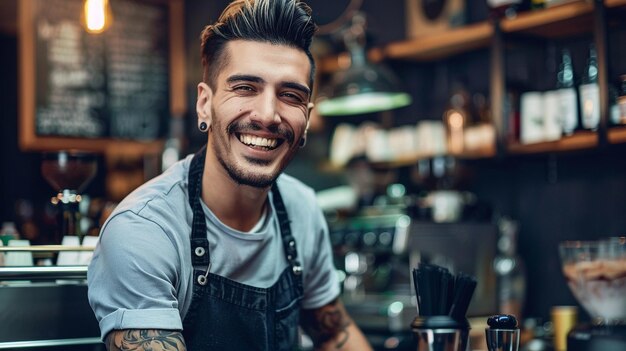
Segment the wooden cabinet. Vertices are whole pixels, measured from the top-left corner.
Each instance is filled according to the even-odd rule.
[[[504,155],[560,152],[595,148],[617,143],[626,143],[626,128],[609,126],[609,96],[608,87],[610,79],[609,75],[609,45],[620,44],[609,41],[609,18],[617,18],[617,23],[626,13],[626,0],[595,0],[574,2],[551,8],[520,13],[516,18],[497,21],[484,21],[425,37],[395,42],[369,50],[369,57],[373,62],[388,61],[402,61],[413,62],[418,65],[444,59],[478,49],[488,49],[490,58],[489,84],[492,120],[497,132],[497,145],[492,149],[479,152],[465,153],[453,155],[462,158],[490,158],[497,154]],[[532,144],[523,144],[507,139],[507,120],[504,107],[507,82],[505,63],[507,59],[506,48],[517,37],[529,37],[547,40],[558,40],[582,35],[591,37],[598,52],[601,117],[600,126],[596,132],[584,131],[555,141]],[[320,71],[329,73],[346,66],[345,57],[340,56],[323,59],[320,63]],[[429,155],[417,155],[414,157],[381,164],[392,167],[409,165]],[[612,72],[618,74],[625,72]]]

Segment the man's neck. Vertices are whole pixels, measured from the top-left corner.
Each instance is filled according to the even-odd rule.
[[[258,188],[236,183],[221,166],[217,160],[211,160],[207,159],[204,169],[202,183],[202,200],[221,222],[234,229],[245,232],[251,230],[259,221],[265,208],[265,204],[267,200],[268,192],[270,188]]]

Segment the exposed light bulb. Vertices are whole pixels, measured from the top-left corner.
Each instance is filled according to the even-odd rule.
[[[84,15],[86,28],[88,32],[93,33],[99,33],[103,32],[107,28],[110,23],[111,19],[110,13],[109,4],[108,0],[85,0],[84,7]]]

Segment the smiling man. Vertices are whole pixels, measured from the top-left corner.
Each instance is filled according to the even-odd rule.
[[[339,288],[332,261],[327,227],[312,190],[297,180],[282,173],[297,151],[305,145],[311,104],[314,64],[309,48],[316,27],[311,18],[311,8],[297,0],[236,0],[225,9],[217,23],[206,27],[202,34],[203,81],[198,84],[197,112],[199,129],[207,134],[207,145],[129,195],[116,209],[104,225],[88,274],[90,303],[100,324],[102,336],[108,350],[293,350],[298,342],[298,326],[305,330],[319,350],[370,350],[363,335],[350,319],[338,298]]]

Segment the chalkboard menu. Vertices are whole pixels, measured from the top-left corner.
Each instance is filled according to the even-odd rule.
[[[32,45],[33,97],[27,96],[33,106],[25,109],[32,114],[33,122],[25,124],[25,128],[32,128],[35,137],[60,137],[72,144],[70,138],[145,141],[158,140],[166,134],[170,116],[170,91],[169,8],[168,1],[110,0],[113,21],[109,28],[101,34],[91,34],[86,31],[81,19],[84,0],[27,0],[28,5],[21,5],[21,26],[26,23],[27,45]],[[22,57],[26,56],[29,50],[21,48]],[[28,71],[24,80],[30,80]]]

